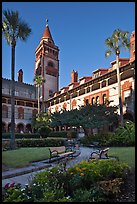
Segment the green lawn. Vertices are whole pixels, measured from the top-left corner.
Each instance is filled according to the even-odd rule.
[[[120,161],[128,163],[129,166],[134,167],[135,167],[135,147],[110,147],[108,154],[108,155],[113,156],[111,155],[116,156],[118,156]]]
[[[32,148],[20,148],[16,150],[6,151],[2,152],[2,164],[3,164],[10,167],[23,167],[29,165],[30,162],[35,161],[43,160],[49,158],[49,152],[48,147],[36,147]]]
[[[15,150],[10,151],[6,151],[2,152],[2,164],[3,164],[10,167],[23,167],[29,165],[30,162],[34,161],[38,161],[43,160],[49,158],[49,152],[48,147],[38,147],[34,148],[22,148]],[[110,147],[109,154],[111,156],[118,156],[120,161],[122,161],[128,163],[129,166],[134,167],[135,167],[135,147]]]

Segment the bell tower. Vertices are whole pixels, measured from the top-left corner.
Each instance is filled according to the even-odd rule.
[[[35,56],[35,69],[34,74],[37,75],[41,75],[45,82],[43,82],[41,92],[41,96],[42,102],[43,102],[50,98],[53,94],[53,93],[58,91],[59,77],[59,59],[58,61],[59,50],[57,46],[55,44],[50,31],[48,23],[48,21],[46,18],[46,27],[44,31],[43,35],[37,48],[36,47]]]

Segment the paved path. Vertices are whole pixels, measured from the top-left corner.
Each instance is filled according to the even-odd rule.
[[[26,173],[22,175],[20,175],[21,173],[20,174],[21,169],[16,170],[16,175],[18,174],[18,176],[14,176],[12,178],[8,178],[5,176],[14,172],[9,171],[5,172],[3,172],[2,177],[4,178],[4,175],[6,179],[4,179],[2,181],[2,186],[5,186],[6,183],[11,183],[15,182],[16,184],[19,183],[23,186],[24,186],[29,183],[29,182],[37,172],[45,171],[47,168],[51,168],[56,165],[57,165],[57,162],[50,163],[52,164],[50,165],[45,164],[45,165],[46,166],[42,167],[42,162],[38,162],[37,165],[38,166],[42,169],[40,170],[36,169],[36,166],[35,169],[36,171],[32,170],[35,172],[27,173],[27,169],[26,167],[26,171],[25,168],[23,168],[23,169]],[[93,151],[93,148],[84,147],[80,147],[80,153],[81,151],[80,155],[72,159],[67,162],[66,168],[68,168],[83,160],[88,160],[89,157],[91,152]],[[29,167],[30,169],[33,167]],[[45,169],[43,169],[44,167]]]

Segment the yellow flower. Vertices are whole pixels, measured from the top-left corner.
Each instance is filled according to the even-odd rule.
[[[79,174],[82,176],[84,176],[84,173]]]
[[[82,167],[82,170],[86,170],[85,166],[83,169]]]

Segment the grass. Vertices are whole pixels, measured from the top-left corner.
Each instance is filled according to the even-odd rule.
[[[6,151],[2,152],[2,164],[3,164],[10,167],[22,167],[27,166],[33,161],[38,161],[46,159],[50,158],[49,157],[49,152],[48,147],[38,147],[34,148],[22,148],[15,150],[10,151]],[[109,154],[111,156],[118,156],[120,161],[125,162],[130,166],[133,167],[135,167],[135,147],[110,147]]]
[[[48,147],[36,147],[32,148],[20,148],[15,150],[11,150],[2,152],[2,164],[3,164],[10,167],[22,167],[27,166],[33,161],[37,161],[44,160],[49,158],[49,152]]]
[[[127,163],[129,166],[135,168],[135,147],[110,147],[108,154],[110,156],[118,156],[120,161]]]

